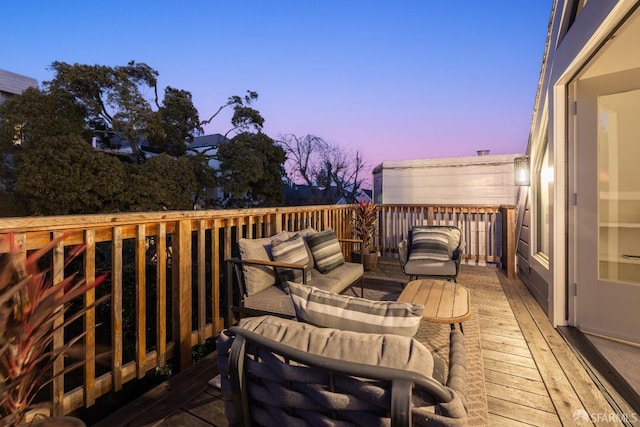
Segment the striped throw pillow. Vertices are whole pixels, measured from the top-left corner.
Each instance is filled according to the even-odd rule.
[[[329,228],[323,231],[307,235],[307,243],[310,249],[314,259],[315,268],[322,273],[325,274],[345,263],[340,244],[334,232],[331,228]]]
[[[337,294],[299,283],[287,282],[298,321],[318,326],[365,333],[390,334],[412,337],[417,333],[425,306],[394,301],[373,301],[351,296]]]
[[[273,240],[271,249],[273,260],[280,262],[292,264],[309,265],[309,260],[308,253],[303,239],[301,235],[296,235],[286,240]],[[303,270],[284,268],[277,268],[281,283],[290,280],[302,282]],[[309,281],[311,277],[311,268],[307,268],[305,272],[306,281]]]
[[[451,259],[448,247],[448,232],[444,230],[430,229],[432,230],[422,229],[416,229],[412,231],[412,237],[409,258],[409,260],[423,260],[446,261]]]

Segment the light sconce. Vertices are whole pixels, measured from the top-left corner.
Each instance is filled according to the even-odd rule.
[[[514,159],[514,185],[521,186],[530,186],[530,177],[529,156],[522,156]]]

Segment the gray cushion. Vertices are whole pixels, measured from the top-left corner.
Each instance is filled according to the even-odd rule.
[[[412,238],[409,256],[409,260],[428,260],[447,261],[452,257],[449,251],[449,234],[446,230],[438,229],[427,229],[417,228],[412,231]]]
[[[415,226],[412,228],[412,232],[419,230],[425,230],[438,231],[444,233],[446,233],[448,242],[447,243],[449,254],[451,257],[454,251],[462,244],[462,236],[460,228],[456,226],[447,226],[439,225],[435,226]]]
[[[335,293],[340,293],[345,287],[354,283],[362,277],[364,273],[364,268],[362,263],[352,263],[346,262],[338,267],[330,271],[324,275],[325,278],[338,279],[341,283],[341,289]],[[332,290],[321,287],[314,284],[314,286],[327,290]]]
[[[452,260],[447,261],[421,260],[409,260],[404,267],[404,272],[409,275],[426,276],[456,276],[456,263]]]
[[[307,243],[313,255],[313,260],[315,264],[315,268],[322,273],[327,273],[335,268],[344,264],[344,257],[342,254],[342,249],[335,232],[332,229],[328,228],[327,229],[307,236]]]
[[[376,301],[324,291],[311,286],[292,282],[288,282],[291,297],[296,314],[297,320],[318,326],[358,332],[401,335],[411,337],[415,335],[419,327],[424,309],[424,305],[419,305],[394,301]]]
[[[308,235],[307,238],[307,243],[313,255],[315,268],[324,274],[341,265],[344,264],[344,258],[340,244],[333,230],[330,228],[323,231]]]
[[[295,311],[290,296],[278,286],[271,286],[258,293],[250,296],[245,296],[244,301],[244,307],[250,309],[268,312],[293,317],[295,316]]]
[[[273,240],[272,245],[272,254],[273,260],[285,263],[305,265],[309,265],[309,257],[306,246],[301,235],[297,234],[286,240]],[[302,282],[303,273],[305,273],[307,283],[311,277],[311,268],[307,268],[304,272],[300,270],[284,268],[277,268],[281,282],[289,281],[287,280]]]
[[[314,228],[310,227],[309,227],[302,230],[300,230],[294,233],[294,235],[298,235],[302,236],[305,243],[305,246],[308,252],[309,260],[310,258],[309,264],[308,264],[310,268],[314,268],[314,262],[313,255],[311,252],[307,242],[307,237],[312,234],[314,234],[317,232]]]
[[[271,248],[272,240],[285,240],[289,237],[286,232],[281,232],[269,238],[252,239],[240,238],[238,241],[239,250],[241,259],[246,260],[250,259],[254,260],[271,261]],[[275,284],[276,280],[274,269],[268,266],[263,266],[243,265],[243,270],[245,285],[245,291],[247,295],[253,295]]]
[[[331,328],[320,328],[293,320],[279,318],[272,316],[264,316],[240,319],[239,327],[261,334],[266,337],[284,344],[310,353],[345,361],[401,369],[419,373],[428,376],[433,375],[434,361],[432,354],[418,341],[409,337],[390,334],[370,334],[339,330]]]

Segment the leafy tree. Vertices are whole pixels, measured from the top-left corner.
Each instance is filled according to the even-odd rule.
[[[158,96],[157,80],[158,72],[145,64],[132,61],[125,66],[115,67],[54,62],[51,66],[56,75],[40,89],[29,89],[0,107],[0,189],[4,203],[0,215],[29,214],[56,214],[173,209],[190,209],[215,205],[210,199],[210,192],[217,184],[216,172],[208,166],[214,155],[189,150],[188,145],[223,109],[232,108],[231,128],[226,135],[261,131],[265,119],[251,105],[259,97],[255,91],[249,91],[243,96],[232,96],[207,120],[201,123],[190,92],[170,87],[165,88],[162,102]],[[283,174],[276,166],[270,169],[276,178],[263,176],[251,181],[250,198],[255,192],[259,203],[276,203],[280,189],[267,188],[269,179],[274,182]],[[91,147],[92,137],[98,137],[101,143],[109,149],[111,142],[129,142],[134,158],[114,152],[106,155]],[[156,151],[169,155],[147,158],[138,144],[145,139]],[[263,150],[258,143],[254,150]],[[81,164],[86,168],[83,175]]]
[[[203,126],[208,124],[222,112],[225,108],[233,108],[234,112],[231,121],[233,127],[226,132],[224,136],[227,137],[230,133],[235,132],[239,133],[252,131],[261,132],[264,124],[264,119],[259,112],[250,106],[255,101],[258,99],[258,92],[248,90],[246,95],[243,97],[235,95],[228,98],[226,103],[219,107],[213,115],[209,119],[202,122]]]
[[[13,175],[13,154],[17,147],[29,147],[47,137],[71,134],[80,135],[84,132],[84,109],[74,101],[74,99],[64,92],[45,92],[35,88],[28,88],[23,94],[12,98],[0,106],[0,186],[9,191],[13,189],[15,181]]]
[[[281,137],[278,143],[286,151],[287,159],[285,166],[289,178],[295,183],[307,185],[313,195],[312,203],[333,204],[342,199],[349,203],[355,203],[357,197],[361,192],[362,179],[361,175],[365,166],[362,156],[359,151],[352,152],[327,142],[321,138],[313,135],[307,135],[300,137],[292,134],[288,134]]]
[[[278,206],[284,204],[284,195],[282,181],[284,174],[283,165],[286,159],[284,150],[275,144],[274,140],[262,133],[256,133],[242,132],[237,135],[227,144],[221,145],[218,151],[218,156],[222,172],[220,179],[225,192],[231,193],[231,197],[227,202],[227,206],[234,207],[245,207],[258,205],[267,206]]]
[[[53,80],[44,84],[48,89],[65,91],[73,96],[87,110],[87,122],[106,142],[113,136],[118,136],[128,142],[135,157],[141,160],[144,156],[138,145],[139,141],[145,138],[159,146],[161,150],[177,156],[185,152],[185,142],[193,139],[194,134],[202,132],[197,110],[194,106],[189,92],[166,87],[163,105],[159,104],[157,82],[158,72],[146,64],[132,61],[125,66],[112,67],[97,65],[69,64],[62,62],[55,62],[50,66],[56,73]],[[155,110],[143,94],[149,89],[153,90]]]
[[[193,160],[185,156],[176,159],[166,154],[161,154],[146,161],[141,165],[130,165],[132,177],[132,184],[131,198],[128,203],[128,211],[188,210],[194,209],[193,200],[194,194],[199,191]]]
[[[31,214],[40,215],[50,215],[110,212],[120,210],[126,198],[126,173],[124,164],[116,158],[97,152],[78,135],[62,135],[46,137],[36,143],[26,145],[15,152],[15,190],[17,199],[26,205]]]
[[[150,122],[148,132],[149,134],[148,139],[151,145],[157,147],[160,152],[164,152],[176,157],[185,154],[187,147],[187,143],[192,142],[197,133],[202,133],[202,128],[198,120],[199,115],[197,110],[193,104],[191,92],[177,89],[168,86],[165,90],[165,95],[163,103],[159,108],[155,118],[155,122]]]

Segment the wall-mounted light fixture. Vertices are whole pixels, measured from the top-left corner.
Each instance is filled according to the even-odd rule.
[[[530,186],[530,175],[529,156],[522,156],[514,159],[514,185],[521,186]]]

